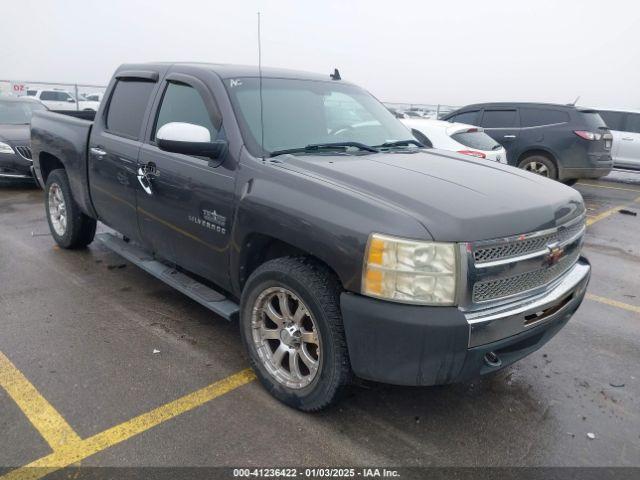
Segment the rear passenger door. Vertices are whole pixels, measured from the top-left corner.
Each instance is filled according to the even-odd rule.
[[[518,110],[509,108],[488,108],[483,111],[481,125],[487,134],[491,136],[494,140],[504,146],[507,152],[507,157],[510,164],[514,164],[517,160],[517,154],[519,147],[518,138],[519,140],[520,124]]]
[[[640,114],[636,113],[627,113],[624,130],[621,132],[619,145],[618,148],[618,157],[620,166],[638,169],[640,168]]]
[[[125,76],[118,78],[112,90],[106,110],[96,119],[90,139],[88,157],[91,197],[99,219],[106,224],[132,239],[140,239],[136,208],[136,192],[138,188],[137,169],[138,156],[142,143],[141,138],[150,106],[150,101],[157,85],[157,76],[149,75],[150,79]]]
[[[209,131],[211,140],[224,140],[225,136],[212,92],[202,81],[189,75],[178,73],[170,73],[165,80],[152,125],[147,134],[147,141],[141,150],[140,167],[152,170],[149,191],[138,190],[139,220],[144,243],[161,257],[226,288],[228,282],[228,265],[232,220],[234,210],[235,162],[230,153],[224,157],[214,160],[207,158],[163,151],[156,144],[156,133],[164,125],[174,122],[182,122],[204,127]]]

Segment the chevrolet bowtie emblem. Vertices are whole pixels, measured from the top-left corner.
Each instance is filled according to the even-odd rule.
[[[565,254],[565,250],[557,244],[551,244],[547,246],[548,253],[545,258],[545,265],[552,266],[558,263],[562,259]]]

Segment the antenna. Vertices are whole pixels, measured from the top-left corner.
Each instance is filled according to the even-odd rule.
[[[261,50],[261,13],[257,11],[257,19],[258,41],[258,59],[259,81],[260,114],[261,136],[261,146],[263,161],[265,161],[264,138],[264,128],[263,107],[262,84],[262,73]]]
[[[570,103],[571,106],[575,106],[580,98],[581,98],[580,94],[574,101],[571,105]]]

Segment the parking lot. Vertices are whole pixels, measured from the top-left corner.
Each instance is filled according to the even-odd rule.
[[[471,383],[431,388],[407,388],[360,382],[337,407],[318,414],[304,414],[280,404],[262,389],[246,366],[237,328],[115,255],[96,242],[83,252],[57,249],[47,230],[40,189],[3,187],[0,191],[0,413],[0,465],[7,466],[5,478],[36,478],[68,466],[374,466],[640,466],[640,217],[618,211],[640,212],[640,174],[614,172],[606,179],[581,181],[577,186],[587,204],[589,217],[585,251],[594,268],[587,299],[566,327],[547,346],[497,375]]]

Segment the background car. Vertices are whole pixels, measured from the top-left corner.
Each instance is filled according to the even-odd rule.
[[[93,93],[89,93],[85,95],[86,100],[90,101],[101,102],[104,94],[101,92],[97,92]]]
[[[507,154],[505,148],[484,132],[483,129],[472,125],[427,119],[401,119],[402,123],[412,130],[416,139],[427,146],[459,153],[502,163],[507,163]]]
[[[30,143],[30,122],[33,111],[47,109],[47,107],[37,100],[26,97],[0,97],[0,184],[28,181],[32,182],[34,178],[31,170],[32,164],[32,159]]]
[[[100,103],[95,101],[88,101],[80,99],[76,102],[75,98],[71,93],[64,90],[50,89],[46,89],[42,90],[28,90],[26,95],[39,100],[51,110],[74,110],[97,111]]]
[[[465,123],[483,127],[485,132],[505,147],[510,164],[550,178],[572,183],[579,178],[597,178],[607,175],[613,168],[611,153],[612,136],[597,111],[568,105],[533,103],[486,103],[466,106],[442,118],[451,122]]]
[[[614,167],[629,169],[640,170],[640,110],[600,109],[596,109],[609,128],[613,137],[612,154]]]

